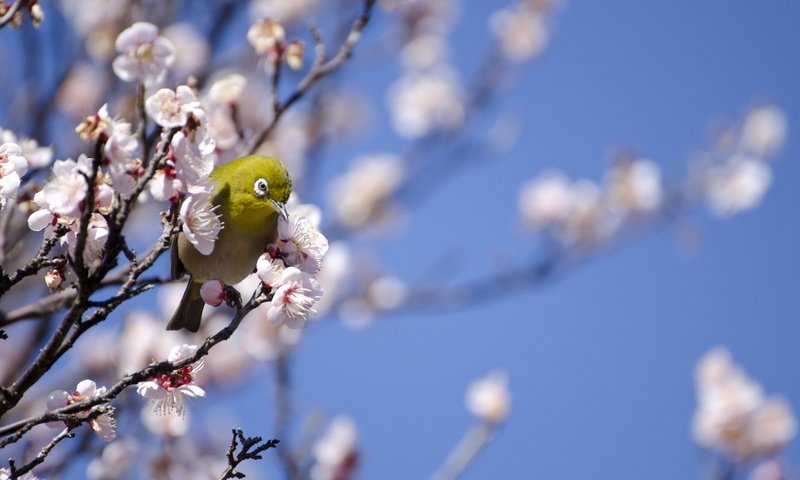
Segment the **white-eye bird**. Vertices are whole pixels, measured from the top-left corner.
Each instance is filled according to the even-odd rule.
[[[171,276],[178,279],[187,272],[191,277],[178,307],[168,325],[167,330],[185,329],[194,333],[199,329],[204,303],[200,293],[202,284],[209,280],[218,280],[227,285],[238,283],[253,271],[258,258],[264,251],[266,245],[277,240],[278,217],[287,218],[285,204],[291,192],[292,182],[286,167],[278,159],[262,156],[246,156],[214,168],[210,176],[215,185],[209,199],[223,224],[210,255],[201,254],[181,231],[172,240],[171,265]]]

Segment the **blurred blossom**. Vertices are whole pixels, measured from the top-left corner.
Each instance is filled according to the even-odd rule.
[[[492,424],[497,424],[503,422],[507,417],[510,411],[511,401],[511,394],[508,388],[508,376],[506,372],[498,370],[492,372],[483,378],[472,382],[467,389],[465,402],[468,409],[471,413],[483,421]]]
[[[625,212],[636,214],[646,214],[657,210],[661,205],[663,197],[660,168],[653,162],[648,160],[641,159],[630,161],[624,160],[616,163],[608,173],[606,180],[608,193],[614,206]]]
[[[317,311],[320,316],[324,316],[328,311],[334,301],[338,299],[340,293],[346,285],[346,282],[351,272],[351,263],[353,260],[349,250],[345,242],[336,242],[331,244],[327,252],[323,261],[323,266],[317,276],[317,278],[325,293],[317,305]]]
[[[302,69],[305,46],[303,42],[297,41],[292,41],[287,47],[285,53],[285,59],[288,66],[294,70]]]
[[[400,78],[388,90],[388,105],[393,127],[400,137],[417,138],[442,130],[448,130],[459,126],[465,118],[465,94],[454,73],[451,69],[443,67],[426,73],[412,73]]]
[[[192,24],[185,22],[181,22],[170,25],[163,30],[163,35],[174,47],[174,62],[172,66],[174,77],[181,81],[185,81],[189,76],[199,73],[206,64],[209,56],[209,46],[206,39]]]
[[[387,11],[399,17],[404,24],[407,36],[410,40],[418,35],[430,33],[444,34],[449,31],[458,13],[460,5],[459,0],[381,0],[379,5]]]
[[[762,200],[772,181],[772,173],[770,167],[762,161],[746,157],[737,156],[731,159],[728,163],[712,167],[706,172],[705,179],[706,193],[711,211],[719,217],[727,217],[756,207]]]
[[[221,105],[228,105],[237,103],[241,97],[247,82],[246,78],[239,74],[230,74],[223,77],[216,79],[211,86],[208,93],[208,97],[211,102]]]
[[[351,478],[358,461],[358,454],[356,450],[357,434],[357,427],[354,420],[347,416],[337,416],[331,422],[326,433],[313,445],[314,462],[310,474],[312,480],[338,480]]]
[[[746,375],[742,369],[734,364],[727,350],[718,346],[700,359],[695,373],[698,405],[693,421],[693,434],[696,442],[705,447],[725,452],[734,462],[748,461],[754,457],[772,454],[779,450],[793,438],[796,432],[796,420],[787,402],[781,397],[776,396],[765,398],[760,386]]]
[[[444,38],[440,35],[431,33],[418,35],[409,41],[403,48],[401,52],[401,59],[405,68],[423,70],[434,66],[444,61],[447,56],[447,46]]]
[[[779,461],[775,459],[771,459],[760,463],[753,469],[749,477],[749,480],[788,480],[789,477],[788,472],[784,472],[784,469]]]
[[[281,53],[285,39],[285,32],[284,28],[280,23],[269,18],[262,18],[254,23],[248,30],[247,35],[247,39],[258,55],[267,56],[271,62],[275,62]]]
[[[390,310],[401,306],[406,297],[407,289],[404,283],[395,277],[383,276],[376,279],[369,284],[367,288],[366,293],[368,299],[372,305],[381,310]]]
[[[28,163],[22,155],[22,150],[19,145],[12,143],[4,143],[0,145],[0,207],[4,204],[5,200],[15,197],[21,182],[21,177],[28,171]]]
[[[402,181],[405,173],[401,158],[391,154],[375,154],[357,158],[353,163],[353,167],[347,172],[335,178],[331,182],[328,195],[335,216],[340,224],[352,228],[359,228],[364,226],[378,215],[386,212],[389,200]]]
[[[536,229],[543,229],[561,223],[569,216],[572,200],[572,194],[569,179],[560,172],[556,171],[548,171],[523,185],[519,198],[519,207],[523,220],[532,227]]]
[[[120,336],[118,352],[118,373],[122,375],[131,373],[146,367],[155,358],[162,358],[167,355],[170,349],[183,338],[180,332],[164,332],[165,324],[181,297],[185,286],[178,284],[176,285],[164,285],[159,290],[160,303],[164,303],[165,309],[160,318],[155,317],[151,313],[139,310],[135,310],[126,317],[123,329]]]
[[[524,61],[538,56],[546,47],[548,40],[548,32],[544,16],[542,12],[523,3],[511,9],[507,9],[496,12],[490,18],[489,22],[490,28],[498,40],[504,55],[514,61]]]
[[[22,151],[22,155],[26,160],[29,168],[38,169],[48,166],[51,162],[53,157],[53,149],[50,147],[40,147],[37,141],[33,139],[23,138],[18,138],[15,133],[10,130],[0,129],[0,144],[7,143],[13,143],[19,145]]]
[[[66,114],[76,117],[84,116],[89,112],[95,111],[102,103],[108,89],[109,83],[108,78],[103,70],[92,64],[84,62],[73,64],[67,77],[59,89],[55,101],[59,109]],[[91,88],[86,87],[91,84]]]
[[[345,326],[356,330],[365,328],[371,325],[375,317],[375,312],[373,307],[365,298],[359,297],[347,298],[341,302],[337,313]]]
[[[775,106],[768,105],[752,109],[746,116],[742,128],[741,138],[742,146],[747,152],[760,157],[770,156],[780,149],[785,140],[787,129],[787,121],[785,113]]]
[[[302,336],[303,329],[294,329],[284,325],[276,326],[268,322],[263,321],[270,304],[263,304],[247,316],[260,317],[243,323],[241,328],[245,331],[241,335],[244,346],[244,351],[257,360],[262,361],[273,361],[297,344]]]
[[[62,10],[75,27],[78,32],[85,35],[96,29],[98,27],[112,23],[123,16],[128,8],[128,0],[63,0],[63,6]]]
[[[318,0],[295,0],[291,1],[279,0],[253,0],[250,4],[250,14],[251,18],[272,18],[279,22],[290,24],[299,20],[307,16],[317,6]]]
[[[174,412],[181,416],[186,412],[185,398],[200,398],[205,396],[205,391],[195,383],[195,374],[203,367],[204,361],[200,359],[173,372],[160,374],[149,380],[137,384],[137,393],[146,398],[150,399],[153,411],[161,415],[165,415]],[[176,363],[192,356],[197,351],[197,346],[184,344],[175,347],[171,350],[167,358],[169,362]]]
[[[137,22],[120,33],[115,43],[116,49],[119,54],[115,59],[112,66],[116,75],[124,81],[132,81],[139,80],[148,85],[156,84],[164,78],[167,70],[174,62],[174,47],[167,39],[158,35],[158,30],[155,25],[145,22]]]
[[[132,438],[127,438],[110,443],[104,447],[100,456],[92,459],[87,466],[86,475],[90,480],[113,480],[122,478],[127,471],[133,466],[133,462],[138,448],[136,441]]]
[[[97,387],[94,381],[86,379],[80,382],[72,393],[61,390],[57,390],[50,393],[47,402],[47,409],[52,410],[76,403],[83,402],[103,395],[107,392],[105,387]],[[108,442],[114,440],[116,436],[116,422],[113,409],[112,411],[101,415],[88,421],[88,424],[100,438]],[[47,424],[53,427],[59,427],[58,422],[53,422],[53,424]],[[85,411],[95,410],[98,407],[91,407]]]
[[[217,344],[205,359],[204,366],[198,375],[198,382],[205,384],[212,383],[227,385],[233,385],[241,379],[243,375],[247,374],[253,366],[254,362],[245,345],[246,339],[243,331],[242,334],[237,333],[228,340]],[[203,329],[210,336],[227,326],[230,321],[230,316],[226,314],[217,314],[208,319],[203,321]],[[267,323],[265,322],[251,322],[255,323]]]
[[[162,414],[153,410],[152,408],[146,407],[142,409],[140,417],[143,424],[147,430],[156,435],[162,437],[180,437],[186,434],[189,428],[191,415],[189,411],[185,410],[179,413],[175,411]]]

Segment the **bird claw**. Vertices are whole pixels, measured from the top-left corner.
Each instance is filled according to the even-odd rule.
[[[233,287],[226,284],[224,290],[225,298],[225,302],[229,307],[234,308],[238,310],[242,307],[242,301],[240,293]]]

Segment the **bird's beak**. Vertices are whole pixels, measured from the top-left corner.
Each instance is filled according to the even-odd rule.
[[[271,201],[273,205],[280,214],[284,220],[288,221],[288,215],[285,204],[281,202],[275,201],[277,200],[271,200]]]

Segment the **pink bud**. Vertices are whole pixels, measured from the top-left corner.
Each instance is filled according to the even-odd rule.
[[[224,285],[221,281],[215,280],[210,280],[205,282],[204,282],[200,290],[201,296],[205,303],[214,307],[219,306],[225,298]]]

